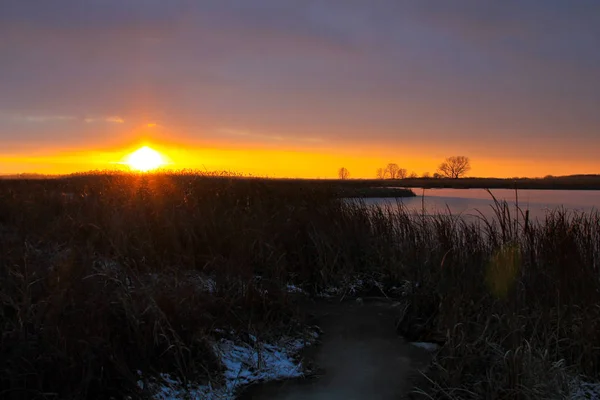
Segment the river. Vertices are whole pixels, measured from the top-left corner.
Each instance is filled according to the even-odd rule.
[[[548,211],[560,208],[570,211],[587,212],[600,210],[600,191],[590,190],[520,190],[516,193],[510,189],[492,189],[492,194],[499,200],[506,200],[511,207],[511,211],[515,210],[517,193],[519,206],[523,211],[528,210],[531,218],[543,219]],[[454,215],[473,216],[482,214],[487,218],[492,218],[494,215],[492,207],[494,203],[492,197],[483,189],[428,189],[414,188],[413,190],[418,196],[398,199],[410,210],[420,214],[424,205],[426,214],[443,213],[448,213],[448,209]],[[366,204],[388,205],[397,202],[393,199],[371,198],[366,200]]]

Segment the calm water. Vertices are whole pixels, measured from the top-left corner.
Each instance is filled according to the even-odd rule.
[[[524,210],[529,209],[531,218],[543,218],[548,210],[559,208],[574,211],[585,211],[600,210],[600,191],[560,190],[518,190],[519,207]],[[448,209],[454,214],[460,214],[468,217],[478,215],[477,209],[487,217],[493,217],[492,207],[493,199],[484,189],[425,189],[424,194],[424,201],[426,214],[441,213],[447,213]],[[417,197],[400,199],[409,209],[421,213],[422,211],[423,189],[413,189]],[[508,189],[495,189],[491,191],[498,200],[506,200],[513,208],[515,205],[515,191]],[[374,198],[366,200],[368,204],[395,204],[395,200]]]

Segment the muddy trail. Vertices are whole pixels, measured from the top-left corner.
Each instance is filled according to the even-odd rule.
[[[243,400],[264,400],[361,399],[399,399],[406,398],[419,374],[418,370],[427,367],[432,355],[425,350],[413,346],[396,333],[396,321],[401,311],[401,305],[397,302],[367,299],[363,301],[350,300],[341,302],[339,300],[319,301],[308,305],[309,311],[313,314],[318,325],[323,331],[320,344],[309,348],[301,355],[306,363],[314,372],[312,376],[302,379],[267,383],[250,387],[239,398]]]

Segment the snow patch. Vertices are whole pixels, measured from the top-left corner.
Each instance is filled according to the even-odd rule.
[[[578,378],[572,381],[570,387],[569,400],[600,400],[600,383],[595,383],[587,382]]]
[[[366,280],[356,277],[344,282],[343,282],[341,286],[331,286],[324,289],[319,293],[318,292],[317,297],[327,298],[339,296],[353,296],[358,294],[365,289],[369,283],[372,285],[378,285],[371,280]]]
[[[248,384],[252,382],[297,377],[302,376],[301,365],[295,361],[286,347],[259,343],[254,348],[245,344],[241,345],[228,340],[222,340],[218,347],[221,354],[221,360],[225,368],[224,376],[230,388]],[[292,349],[295,350],[295,342]]]
[[[233,400],[238,389],[249,384],[276,380],[303,377],[302,363],[294,358],[298,351],[308,345],[313,344],[319,335],[314,331],[307,340],[288,338],[284,338],[275,344],[267,343],[261,343],[251,336],[252,344],[237,342],[227,339],[223,339],[214,345],[214,349],[224,368],[224,383],[220,385],[196,385],[190,384],[186,385],[182,382],[166,374],[159,375],[161,382],[152,384],[155,400],[177,400],[182,399],[205,400]],[[143,383],[139,386],[143,387]]]
[[[328,298],[342,296],[348,296],[352,297],[373,292],[378,292],[385,297],[404,297],[411,293],[414,287],[418,287],[418,284],[415,285],[408,281],[403,281],[400,286],[396,286],[389,288],[383,283],[388,279],[384,276],[374,276],[361,274],[361,275],[349,277],[336,286],[325,287],[321,291],[317,293],[317,297]]]
[[[306,292],[301,288],[295,285],[291,284],[287,284],[287,292],[290,293],[302,294],[306,294]]]
[[[200,279],[199,282],[200,289],[211,294],[214,294],[217,290],[217,285],[215,281],[211,278],[207,278],[203,279]]]
[[[321,292],[317,293],[317,297],[326,298],[334,297],[339,295],[343,293],[342,289],[338,287],[329,287],[324,289]]]
[[[439,345],[435,343],[423,342],[411,342],[410,344],[416,347],[432,352],[436,351],[439,349]]]

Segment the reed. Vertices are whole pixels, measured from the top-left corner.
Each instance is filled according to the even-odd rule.
[[[443,345],[420,391],[431,398],[538,398],[568,391],[569,376],[599,378],[600,308],[599,276],[600,258],[600,214],[580,214],[557,209],[541,221],[530,221],[526,210],[511,210],[506,203],[495,201],[496,218],[469,223],[452,214],[414,215],[399,203],[388,206],[368,206],[360,200],[340,200],[333,188],[309,181],[252,179],[190,172],[135,175],[99,173],[52,180],[0,180],[0,397],[10,399],[118,398],[128,395],[137,398],[150,395],[137,388],[138,370],[145,375],[167,372],[189,380],[219,382],[220,364],[209,347],[220,331],[260,332],[262,337],[276,336],[301,327],[304,318],[285,287],[291,283],[314,295],[336,286],[346,293],[353,280],[362,279],[361,291],[395,296],[399,287],[407,306],[398,321],[399,333],[413,339],[435,341]]]

